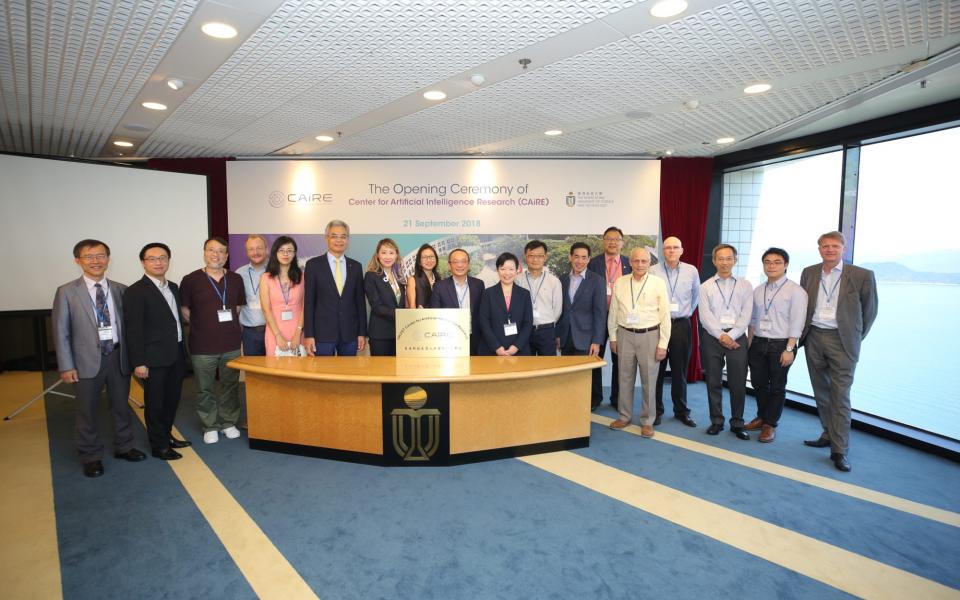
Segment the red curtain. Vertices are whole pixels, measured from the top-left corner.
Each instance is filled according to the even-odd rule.
[[[229,158],[152,158],[147,161],[148,168],[157,170],[208,175],[208,214],[210,235],[226,238],[228,234],[226,164]]]
[[[660,203],[661,227],[663,237],[675,236],[681,240],[684,250],[682,260],[698,268],[704,252],[705,234],[714,162],[714,158],[663,158],[661,162]],[[693,351],[687,374],[687,381],[692,382],[703,380],[699,349],[698,315],[695,311],[692,321],[693,339]]]

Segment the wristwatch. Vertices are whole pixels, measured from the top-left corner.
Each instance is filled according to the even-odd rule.
[[[791,353],[796,351],[796,347],[790,348],[792,347],[786,347],[785,350],[787,352],[791,352]]]

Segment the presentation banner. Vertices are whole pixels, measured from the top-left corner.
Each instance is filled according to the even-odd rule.
[[[575,241],[589,242],[593,255],[601,251],[601,234],[608,226],[616,225],[626,233],[625,250],[638,246],[655,248],[659,227],[659,161],[648,160],[468,159],[428,159],[388,160],[298,160],[232,161],[227,163],[228,201],[231,265],[234,269],[247,263],[243,247],[248,233],[264,234],[270,242],[283,233],[296,239],[300,260],[325,253],[324,226],[334,218],[349,223],[351,235],[348,255],[366,265],[381,238],[392,237],[400,247],[406,273],[411,273],[417,250],[424,242],[433,245],[440,256],[440,271],[446,272],[446,253],[459,246],[471,253],[471,272],[491,284],[497,280],[493,263],[501,252],[510,251],[522,258],[522,247],[532,238],[544,239],[550,253],[548,268],[555,272],[567,271],[569,245]]]

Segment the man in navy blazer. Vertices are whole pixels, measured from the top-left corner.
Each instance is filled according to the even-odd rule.
[[[611,226],[604,231],[603,238],[604,253],[592,258],[588,265],[588,269],[605,279],[606,303],[608,310],[612,296],[614,282],[618,277],[632,273],[628,257],[621,254],[624,243],[624,236],[622,230],[615,226]],[[611,350],[611,395],[610,402],[612,407],[618,408],[619,379],[617,354]],[[604,350],[608,336],[606,332],[600,346],[599,357],[604,358]],[[593,369],[593,376],[595,380],[601,377],[600,369]]]
[[[84,272],[80,278],[60,286],[55,295],[52,318],[60,378],[65,383],[75,384],[76,412],[74,437],[86,477],[98,477],[103,474],[102,458],[103,445],[98,429],[97,410],[102,389],[106,386],[110,410],[113,420],[115,457],[134,462],[146,459],[145,454],[132,446],[134,439],[132,428],[133,415],[128,403],[131,369],[125,352],[122,296],[127,287],[104,277],[111,257],[109,247],[99,240],[85,239],[75,245],[73,251],[74,259]]]
[[[558,342],[562,355],[584,355],[599,356],[600,350],[607,334],[607,306],[605,296],[605,282],[601,277],[587,269],[590,256],[590,247],[582,242],[576,242],[571,246],[569,258],[572,271],[561,276],[563,307],[562,315],[558,327]],[[601,377],[593,377],[591,395],[591,407],[594,411],[602,403]],[[599,369],[594,369],[594,373],[599,373]]]
[[[448,264],[452,276],[435,282],[431,298],[431,308],[470,308],[471,318],[470,355],[478,355],[480,331],[477,325],[482,292],[484,288],[483,282],[479,279],[468,275],[470,267],[470,258],[469,253],[459,247],[448,254]]]
[[[341,220],[331,220],[325,229],[328,252],[306,262],[305,273],[304,326],[304,345],[309,355],[332,356],[353,356],[364,349],[367,330],[367,320],[363,281],[363,271],[360,263],[344,256],[349,240],[349,226]]]

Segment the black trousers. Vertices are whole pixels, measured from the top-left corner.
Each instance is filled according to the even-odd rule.
[[[74,436],[76,446],[82,462],[91,462],[102,458],[104,446],[99,432],[97,415],[101,392],[106,384],[109,410],[111,415],[114,429],[113,444],[116,452],[125,452],[133,447],[134,438],[131,426],[134,416],[128,403],[130,383],[130,378],[121,374],[120,359],[122,350],[118,346],[108,355],[102,356],[98,373],[93,378],[80,378],[75,385],[76,410]]]
[[[531,355],[536,356],[557,356],[556,334],[556,330],[555,326],[539,329],[535,329],[532,334],[530,340]]]
[[[788,339],[770,339],[755,336],[748,351],[750,372],[752,385],[755,392],[758,408],[757,415],[765,424],[776,427],[782,414],[785,402],[785,392],[789,367],[782,367],[780,363],[781,355],[785,350]]]
[[[395,339],[388,340],[374,339],[369,339],[370,353],[373,356],[396,356],[396,343]]]
[[[692,334],[690,318],[672,319],[671,335],[668,343],[666,359],[660,362],[656,386],[656,408],[658,416],[664,414],[663,391],[665,377],[668,363],[671,371],[671,393],[673,405],[673,413],[675,417],[687,416],[690,412],[687,406],[687,388],[686,375],[692,351]]]
[[[701,359],[705,374],[711,423],[720,425],[724,423],[722,403],[722,382],[724,363],[726,361],[727,381],[729,391],[731,412],[730,427],[743,427],[744,423],[743,419],[745,399],[745,388],[748,365],[747,336],[742,334],[736,341],[739,345],[738,349],[730,350],[722,346],[716,338],[701,330]]]
[[[611,350],[610,354],[611,370],[611,391],[610,402],[613,407],[618,408],[619,404],[619,382],[618,355]],[[602,385],[602,376],[601,369],[594,369],[593,376],[595,380],[599,380]],[[607,342],[600,346],[599,354],[600,358],[604,358]]]
[[[591,410],[596,409],[602,402],[602,389],[601,368],[592,369],[591,392]],[[589,350],[579,350],[573,346],[572,338],[568,338],[567,342],[561,349],[561,355],[566,356],[584,356],[589,354]]]
[[[163,367],[149,367],[148,379],[143,380],[144,390],[145,419],[149,441],[152,450],[158,451],[168,448],[171,437],[171,430],[173,426],[182,391],[182,385],[185,373],[185,353],[181,342],[178,358],[172,365]]]

